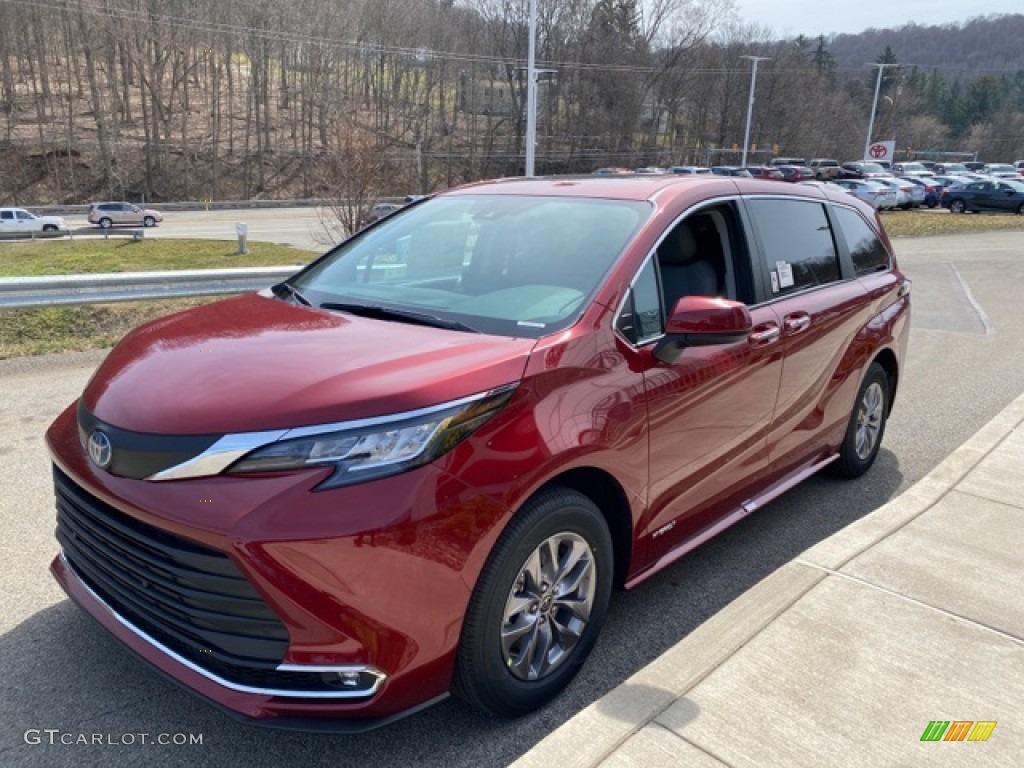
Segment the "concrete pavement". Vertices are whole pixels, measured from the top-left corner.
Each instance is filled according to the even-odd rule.
[[[514,763],[512,768],[641,768],[692,766],[699,768],[799,768],[889,766],[961,766],[1003,768],[1024,764],[1024,394],[920,481],[894,500],[814,546],[753,587],[637,674],[579,713]],[[996,721],[988,741],[921,741],[931,721]]]

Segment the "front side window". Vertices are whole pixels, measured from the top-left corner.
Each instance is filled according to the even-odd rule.
[[[768,289],[772,298],[789,294],[834,282],[840,278],[839,264],[833,237],[823,204],[811,201],[771,199],[752,199],[747,204],[762,243],[764,262],[762,266],[768,280]]]
[[[648,259],[644,266],[638,274],[628,294],[617,322],[617,328],[630,342],[641,343],[661,335],[663,328],[661,296],[654,259]]]
[[[856,211],[839,206],[833,208],[846,241],[853,262],[856,276],[860,276],[889,268],[890,264],[889,254],[875,232]]]
[[[396,212],[374,227],[347,240],[291,282],[313,305],[340,304],[374,306],[443,318],[483,332],[509,336],[538,337],[572,325],[629,241],[654,210],[649,203],[639,201],[489,194],[439,197]]]
[[[35,218],[33,215],[25,211],[17,211],[16,213],[18,220],[30,220]]]

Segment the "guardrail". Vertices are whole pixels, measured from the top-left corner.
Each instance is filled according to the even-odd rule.
[[[121,237],[136,240],[144,240],[145,229],[122,229],[90,227],[78,227],[80,228],[43,232],[26,232],[20,233],[0,232],[0,241],[18,241],[44,239],[58,239],[66,237],[72,240],[76,237],[90,237],[107,239]]]
[[[289,266],[199,270],[111,273],[59,276],[19,277],[0,278],[0,309],[32,308],[84,304],[102,303],[238,293],[264,288],[297,272],[300,266]]]
[[[316,198],[310,199],[275,200],[202,200],[141,203],[135,203],[143,207],[150,207],[162,212],[175,211],[215,211],[232,210],[324,207],[345,204],[337,200]],[[26,208],[41,215],[87,215],[90,206],[86,204],[67,204],[65,205],[27,205]],[[384,202],[404,203],[405,198],[401,196],[387,196],[365,201],[369,204]]]

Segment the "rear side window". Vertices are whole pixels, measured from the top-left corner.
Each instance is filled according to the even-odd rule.
[[[747,204],[763,247],[764,265],[770,296],[774,298],[838,281],[840,277],[839,263],[831,229],[823,204],[814,201],[770,199],[752,199]]]
[[[889,254],[874,231],[857,212],[847,208],[836,206],[833,208],[846,241],[854,266],[855,274],[859,276],[888,269],[890,265]]]

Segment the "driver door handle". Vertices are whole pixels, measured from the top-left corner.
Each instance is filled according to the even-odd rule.
[[[756,346],[764,346],[778,341],[781,336],[781,329],[773,323],[768,323],[756,327],[750,334],[748,338],[751,345]]]

